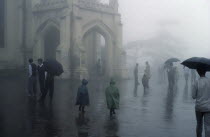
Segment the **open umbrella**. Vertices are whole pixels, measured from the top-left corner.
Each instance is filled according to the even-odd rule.
[[[206,70],[206,71],[210,71],[210,59],[199,57],[195,57],[188,59],[181,63],[183,65],[191,69],[197,69],[202,68]]]
[[[167,60],[166,60],[165,64],[169,64],[174,62],[178,62],[181,61],[177,58],[171,58]]]
[[[46,67],[46,71],[51,74],[55,76],[60,76],[64,71],[63,70],[63,66],[61,65],[62,64],[57,61],[58,60],[51,59],[50,60],[46,60],[44,63],[45,67]]]

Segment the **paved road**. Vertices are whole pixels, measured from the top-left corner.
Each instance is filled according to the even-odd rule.
[[[171,92],[167,90],[167,85],[158,83],[157,80],[152,80],[149,91],[143,91],[142,86],[135,90],[133,81],[122,81],[117,83],[120,88],[121,96],[120,110],[117,113],[116,117],[110,119],[109,112],[106,107],[104,95],[104,90],[108,82],[104,81],[90,81],[89,87],[91,104],[84,116],[78,113],[78,108],[74,106],[75,102],[76,90],[79,84],[77,81],[68,81],[56,80],[55,97],[52,104],[49,104],[46,100],[45,105],[41,105],[34,100],[27,97],[25,88],[26,80],[20,77],[13,78],[0,79],[0,137],[195,137],[195,126],[194,103],[190,96],[190,87],[184,85],[181,79],[177,91]]]

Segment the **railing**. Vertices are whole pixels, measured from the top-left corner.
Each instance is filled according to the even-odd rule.
[[[78,3],[79,1],[79,6],[83,8],[96,10],[106,12],[114,12],[114,6],[110,5],[110,1],[108,0],[79,0]]]
[[[100,1],[100,3],[109,5],[110,1],[111,0],[98,0],[99,3]]]
[[[65,0],[42,0],[40,3],[35,5],[34,8],[35,13],[36,11],[38,12],[47,10],[56,9],[61,9],[67,7],[68,7],[67,1]]]

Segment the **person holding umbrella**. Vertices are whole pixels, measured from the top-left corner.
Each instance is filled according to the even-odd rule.
[[[176,81],[176,75],[175,77],[176,73],[176,70],[174,66],[173,67],[173,63],[170,63],[170,65],[167,70],[168,77],[169,89],[173,89]]]
[[[48,93],[49,91],[50,102],[52,102],[54,91],[54,78],[55,76],[59,76],[64,72],[63,69],[62,65],[57,61],[52,59],[51,60],[47,60],[42,64],[44,64],[46,73],[44,74],[46,74],[45,89],[45,90],[41,97],[40,102],[43,103],[46,97],[46,96]]]
[[[170,90],[174,89],[176,82],[177,78],[176,80],[177,77],[176,74],[177,76],[177,71],[176,67],[173,66],[173,63],[176,62],[181,61],[179,59],[175,58],[172,58],[168,59],[165,63],[165,67],[167,70],[168,78],[169,88]]]
[[[205,76],[206,72],[209,71],[210,71],[210,60],[205,58],[201,58],[195,57],[187,60],[182,63],[183,65],[188,67],[191,69],[196,69],[200,77],[195,83],[193,86],[192,91],[192,98],[196,100],[195,109],[196,113],[197,125],[196,131],[197,135],[197,137],[202,137],[203,123],[204,120],[205,133],[205,137],[210,137],[210,91],[210,79]]]

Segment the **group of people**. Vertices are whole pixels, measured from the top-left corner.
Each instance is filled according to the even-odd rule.
[[[192,85],[193,85],[192,90],[192,98],[196,100],[196,105],[195,107],[197,123],[197,137],[202,137],[203,123],[205,127],[205,133],[206,137],[210,137],[210,92],[209,94],[210,86],[210,79],[205,76],[207,71],[201,68],[197,69],[197,73],[198,73],[200,77],[196,82],[196,74],[194,70],[191,71]],[[38,67],[33,61],[33,59],[29,59],[29,64],[28,68],[29,72],[28,85],[28,95],[31,96],[36,97],[36,87],[37,87],[36,83],[37,75],[38,75],[39,82],[41,94],[39,101],[44,102],[45,99],[48,92],[49,91],[50,100],[52,101],[54,89],[54,76],[49,72],[44,64],[42,59],[38,59]],[[119,108],[120,95],[119,90],[116,85],[116,83],[112,78],[109,85],[106,89],[105,92],[107,107],[110,111],[110,117],[117,113],[114,111]],[[83,78],[81,86],[79,86],[77,93],[76,103],[79,107],[79,111],[85,113],[85,107],[90,104],[89,98],[88,87],[87,88],[88,82],[85,78],[84,80]],[[176,82],[176,67],[173,66],[172,62],[167,68],[168,79],[169,83],[169,88],[173,88]],[[146,62],[146,66],[142,80],[142,85],[143,83],[144,88],[149,88],[149,80],[151,77],[150,66],[148,62]],[[138,76],[138,64],[136,64],[134,71],[135,85],[139,85]],[[189,70],[184,69],[184,75],[187,83],[189,78]]]
[[[46,66],[43,62],[43,59],[38,59],[38,65],[35,64],[33,60],[34,59],[29,59],[28,74],[29,72],[28,81],[28,96],[36,98],[37,96],[37,76],[38,78],[39,84],[41,96],[40,95],[39,101],[40,103],[44,103],[46,96],[48,93],[49,91],[50,102],[51,102],[53,98],[54,88],[54,75],[51,74],[48,70]],[[114,115],[116,113],[115,110],[119,108],[119,104],[120,96],[119,90],[115,85],[115,81],[112,79],[111,78],[110,84],[106,89],[105,93],[107,104],[108,109],[110,109],[110,116]],[[80,85],[77,92],[76,105],[80,106],[79,107],[79,111],[83,112],[84,114],[85,110],[85,106],[87,106],[90,104],[89,99],[88,86],[87,88],[88,82],[85,78],[84,80],[83,78],[81,86]]]
[[[166,72],[167,70],[168,81],[169,89],[171,90],[175,88],[177,84],[178,78],[178,74],[177,67],[174,66],[173,63],[169,63],[171,64],[165,66]]]
[[[39,100],[42,104],[45,100],[46,96],[48,93],[49,91],[50,100],[51,102],[53,98],[54,86],[54,75],[52,75],[45,65],[44,66],[43,59],[38,59],[38,65],[35,64],[33,60],[34,59],[29,59],[28,74],[29,72],[28,81],[28,96],[33,97],[37,97],[37,76],[38,78],[39,84],[41,95],[39,99]]]
[[[197,123],[196,131],[197,135],[197,137],[202,137],[203,125],[204,123],[205,131],[205,135],[206,137],[210,137],[210,79],[206,77],[206,73],[207,71],[205,68],[205,66],[200,66],[202,67],[197,67],[199,68],[195,70],[184,67],[184,77],[186,84],[187,85],[189,81],[190,72],[191,72],[191,76],[192,92],[192,98],[196,100],[195,107],[195,111]],[[173,66],[173,63],[171,63],[169,67],[167,67],[168,78],[169,84],[169,88],[173,88],[176,83],[177,72],[176,67]],[[197,80],[196,72],[197,71],[199,77]]]
[[[192,69],[191,70],[188,68],[184,67],[183,70],[184,68],[184,75],[186,84],[188,84],[190,75],[191,73],[191,80],[192,86],[196,81],[196,76],[197,78],[196,73],[196,71]]]
[[[168,79],[169,90],[170,88],[171,90],[175,88],[177,84],[179,77],[177,66],[176,68],[173,64],[174,63],[171,63],[167,66],[165,66],[165,69],[167,73]],[[189,68],[185,67],[183,68],[185,81],[186,85],[188,85],[190,77],[191,74],[191,84],[193,85],[196,81],[196,71],[192,69],[190,70]]]
[[[144,88],[145,89],[149,88],[149,81],[151,77],[151,72],[149,62],[144,63],[146,64],[146,65],[142,79],[142,84]],[[134,71],[135,86],[138,86],[140,84],[139,81],[139,76],[138,78],[139,74],[139,70],[138,72],[139,66],[139,64],[136,64]]]
[[[202,137],[203,126],[204,124],[205,130],[205,137],[210,137],[210,79],[206,77],[206,74],[207,70],[205,69],[205,65],[204,67],[200,66],[202,67],[198,67],[198,69],[191,69],[191,70],[185,67],[184,68],[184,77],[187,85],[188,84],[190,73],[191,73],[192,94],[192,98],[196,100],[195,105],[195,111],[197,123],[196,131],[197,135],[197,137]],[[170,89],[173,89],[177,83],[178,77],[177,66],[176,68],[172,63],[166,65],[164,68],[168,76],[168,84]],[[151,76],[150,71],[150,67],[148,62],[146,62],[146,67],[142,81],[144,88],[148,88],[149,80]],[[134,70],[134,73],[135,85],[139,85],[138,78],[138,64],[136,64],[136,66]],[[196,72],[197,71],[199,77],[197,80]]]
[[[110,111],[110,116],[114,116],[112,115],[116,114],[115,110],[120,108],[119,107],[120,95],[119,90],[116,86],[116,82],[112,79],[111,78],[110,85],[106,88],[105,93],[107,105],[107,107]],[[85,78],[84,80],[83,78],[81,86],[80,85],[77,92],[76,105],[80,106],[79,107],[79,111],[84,113],[85,111],[85,107],[89,105],[90,104],[89,99],[88,86],[87,88],[88,82]]]

